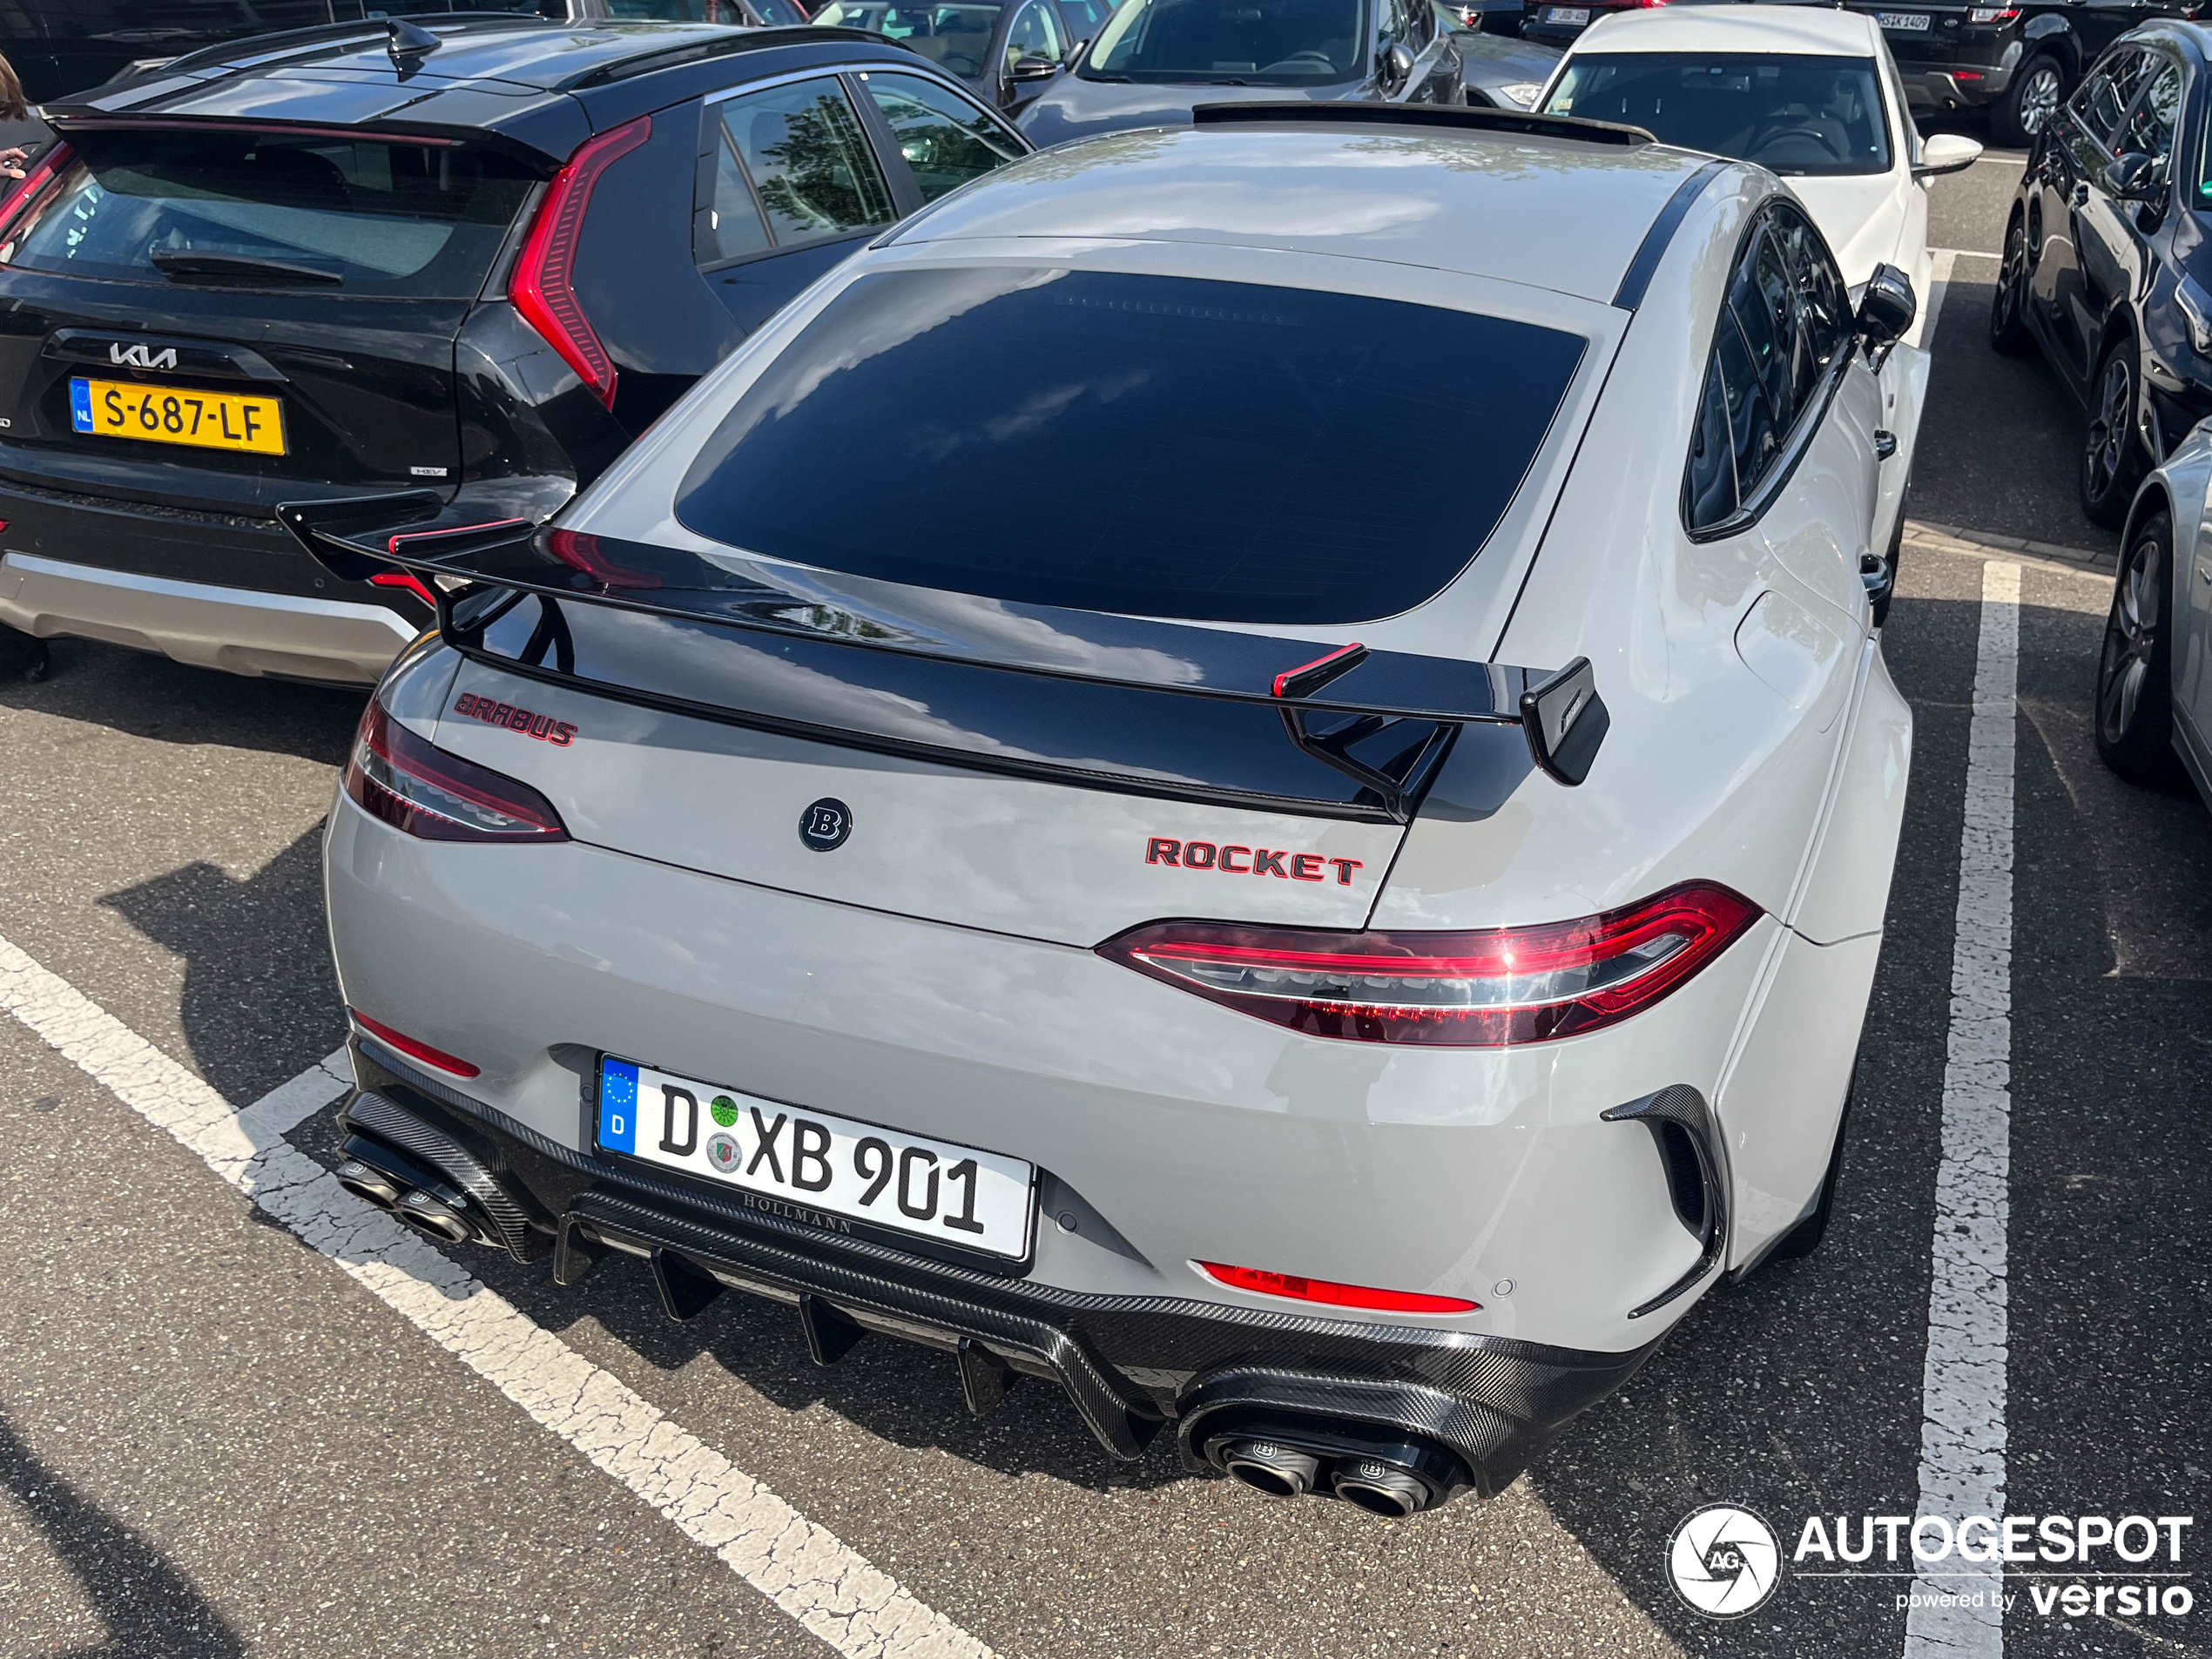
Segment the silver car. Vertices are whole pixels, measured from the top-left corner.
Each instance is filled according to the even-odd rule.
[[[287,522],[341,571],[397,557],[442,595],[442,631],[401,658],[367,713],[326,842],[329,914],[360,1076],[344,1180],[431,1234],[550,1257],[563,1284],[612,1256],[678,1318],[732,1287],[792,1304],[822,1364],[874,1332],[949,1353],[979,1413],[1022,1374],[1057,1381],[1109,1450],[1132,1458],[1168,1426],[1191,1467],[1399,1514],[1506,1484],[1561,1424],[1624,1382],[1700,1296],[1825,1230],[1909,772],[1911,718],[1881,663],[1883,380],[1914,303],[1901,276],[1878,272],[1856,318],[1819,234],[1771,175],[1585,123],[1488,111],[1307,106],[1202,111],[1196,127],[1116,135],[1028,159],[951,196],[823,279],[678,404],[588,493],[534,535],[428,516],[399,528],[362,502],[287,507]]]

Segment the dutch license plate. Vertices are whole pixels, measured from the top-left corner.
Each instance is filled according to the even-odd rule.
[[[1885,12],[1877,13],[1878,24],[1884,30],[1899,32],[1926,32],[1931,29],[1932,19],[1929,14]]]
[[[280,403],[278,399],[76,377],[70,381],[72,425],[77,432],[220,449],[280,455],[287,453]]]
[[[1589,8],[1554,6],[1546,9],[1545,20],[1550,24],[1561,25],[1584,25],[1589,22],[1591,12]]]
[[[597,1141],[600,1149],[698,1177],[765,1199],[772,1214],[798,1210],[862,1220],[880,1227],[1016,1259],[1028,1254],[1034,1169],[1024,1161],[769,1101],[606,1056],[600,1069]]]

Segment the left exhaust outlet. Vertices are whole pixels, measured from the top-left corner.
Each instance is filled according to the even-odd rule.
[[[357,1158],[349,1157],[333,1171],[335,1179],[348,1191],[381,1209],[392,1210],[400,1203],[404,1190],[392,1176]]]
[[[418,1189],[401,1196],[393,1211],[398,1220],[416,1232],[437,1243],[462,1244],[476,1240],[477,1230],[461,1211]]]
[[[1233,1443],[1223,1453],[1223,1464],[1229,1475],[1251,1488],[1271,1496],[1291,1498],[1303,1496],[1315,1486],[1319,1474],[1319,1460],[1312,1453],[1271,1440],[1253,1439]]]

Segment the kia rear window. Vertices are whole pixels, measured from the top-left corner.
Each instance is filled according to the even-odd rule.
[[[408,298],[474,298],[534,180],[520,163],[475,146],[232,131],[170,131],[72,136],[79,150],[51,202],[17,238],[11,262],[23,269],[179,286],[323,288]]]
[[[678,517],[698,533],[749,552],[866,577],[1013,601],[1175,618],[1316,624],[1384,617],[1412,608],[1440,591],[1473,560],[1505,512],[1555,418],[1586,342],[1579,335],[1526,322],[1357,295],[1190,279],[997,266],[873,273],[849,285],[766,368],[715,428],[678,489]]]

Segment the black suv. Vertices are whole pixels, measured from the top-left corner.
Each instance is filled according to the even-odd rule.
[[[2028,0],[2027,3],[1922,4],[1902,0],[1888,4],[1849,0],[1845,8],[1876,17],[1901,73],[1910,106],[1917,110],[1987,109],[1993,141],[2021,147],[2032,141],[2088,66],[2119,35],[2148,20],[2193,16],[2197,0]]]
[[[238,672],[368,683],[433,614],[426,590],[398,570],[342,583],[316,565],[275,518],[280,503],[420,489],[452,524],[545,518],[754,328],[864,239],[956,185],[1028,152],[1028,144],[935,66],[882,38],[846,30],[489,18],[330,26],[212,50],[46,110],[59,137],[0,215],[0,620],[32,634],[96,637]]]
[[[2130,35],[2099,60],[2040,138],[2008,214],[1991,321],[1991,341],[2002,352],[2041,353],[2088,414],[2079,477],[2081,506],[2094,522],[2120,527],[2144,471],[2212,410],[2212,172],[2206,169],[2202,135],[2212,110],[2211,31],[2190,23],[2160,23]]]

